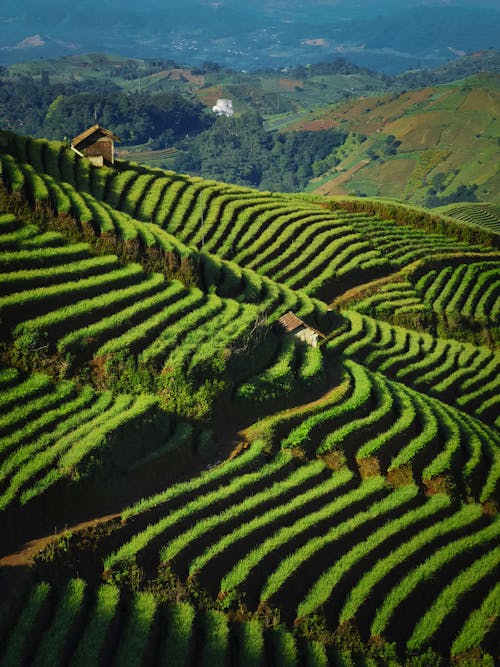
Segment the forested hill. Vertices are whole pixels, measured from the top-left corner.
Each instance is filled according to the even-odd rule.
[[[374,199],[272,193],[121,161],[114,167],[96,168],[61,143],[0,132],[0,588],[0,664],[149,664],[323,667],[368,664],[396,667],[493,664],[497,656],[500,452],[499,415],[500,236],[493,228],[461,222],[422,209]]]

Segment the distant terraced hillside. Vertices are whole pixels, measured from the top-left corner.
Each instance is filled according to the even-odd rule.
[[[430,196],[434,197],[432,206],[439,206],[439,198],[444,205],[454,192],[458,202],[468,199],[456,194],[458,189],[476,185],[475,196],[477,201],[496,204],[500,203],[500,182],[497,167],[499,157],[498,140],[500,125],[500,92],[498,75],[479,75],[449,84],[396,94],[362,98],[316,112],[288,129],[313,129],[320,120],[345,130],[365,135],[367,139],[347,156],[339,155],[331,169],[326,163],[320,176],[311,182],[310,190],[327,195],[360,194],[370,197],[376,196],[389,197],[423,206]]]
[[[500,205],[475,203],[459,203],[457,204],[451,204],[438,208],[437,211],[441,214],[453,217],[459,220],[477,225],[500,233]]]
[[[267,193],[126,163],[113,168],[94,168],[61,144],[0,133],[0,517],[4,538],[0,552],[0,640],[3,648],[0,664],[350,665],[493,664],[497,652],[500,470],[498,317],[500,312],[500,239],[494,229],[388,201]],[[282,332],[276,321],[291,310],[318,333],[319,345],[313,348]]]

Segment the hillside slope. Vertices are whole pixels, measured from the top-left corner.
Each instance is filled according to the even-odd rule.
[[[0,604],[0,637],[3,663],[160,664],[174,655],[178,664],[292,665],[365,664],[396,665],[470,663],[495,660],[500,524],[497,513],[500,481],[499,380],[500,259],[496,232],[408,206],[355,198],[334,199],[266,193],[127,163],[96,169],[60,144],[2,133],[0,207],[0,406],[0,519],[3,529],[0,580],[6,592]],[[319,347],[305,345],[276,326],[279,317],[292,309],[317,331]]]
[[[499,204],[500,182],[497,167],[499,152],[498,148],[500,91],[498,77],[494,75],[481,75],[454,83],[375,98],[360,99],[311,116],[311,121],[304,120],[291,128],[313,129],[319,121],[367,136],[366,140],[344,157],[339,155],[334,167],[319,177],[311,183],[311,189],[317,193],[330,195],[352,193],[374,196],[390,197],[420,205],[437,206],[456,201],[479,201]]]

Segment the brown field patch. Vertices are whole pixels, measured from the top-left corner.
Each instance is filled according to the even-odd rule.
[[[397,488],[408,485],[414,482],[412,469],[410,465],[404,465],[387,472],[387,482],[395,488]]]
[[[278,87],[280,91],[287,92],[294,92],[297,87],[303,87],[303,81],[298,79],[279,78],[278,83]]]
[[[447,494],[449,495],[452,491],[454,486],[451,478],[445,475],[441,475],[430,479],[426,479],[422,480],[425,488],[425,492],[427,496],[430,496],[438,494]]]
[[[333,177],[332,180],[327,182],[318,188],[315,192],[319,194],[331,195],[334,194],[341,194],[345,192],[345,189],[338,190],[336,189],[342,186],[351,179],[353,175],[370,163],[370,160],[365,159],[359,162],[348,170],[336,177]]]
[[[190,70],[181,68],[177,68],[172,70],[164,70],[151,74],[149,78],[152,80],[159,80],[167,78],[174,80],[186,80],[195,85],[200,87],[204,85],[204,75],[196,75],[192,74]]]
[[[171,70],[171,78],[174,80],[178,80],[185,79],[190,82],[198,86],[204,85],[204,75],[194,75],[189,69],[179,68]]]
[[[373,132],[389,123],[393,120],[401,116],[415,105],[419,104],[425,101],[433,95],[435,90],[431,88],[423,89],[403,94],[394,99],[389,95],[382,97],[378,97],[360,98],[354,102],[349,103],[337,109],[336,114],[341,117],[356,124],[357,131],[364,131]]]
[[[358,465],[361,478],[364,479],[380,475],[380,465],[378,459],[373,456],[365,459],[357,460]]]
[[[318,131],[330,129],[339,125],[340,123],[330,119],[316,119],[307,121],[300,122],[292,129],[299,131]]]
[[[320,457],[328,468],[335,471],[341,470],[345,463],[345,457],[342,451],[338,450],[328,452]]]
[[[397,159],[388,161],[381,165],[380,172],[379,188],[381,193],[386,196],[402,197],[408,181],[415,167],[416,163],[415,159],[411,158],[406,158],[402,159]]]
[[[438,97],[435,99],[430,101],[428,107],[430,108],[436,105],[440,104],[445,100],[456,93],[456,89],[451,89],[447,91],[446,91]]]
[[[430,125],[417,127],[405,137],[404,142],[405,147],[409,150],[417,150],[422,147],[429,148],[437,147],[440,141],[441,133],[441,127],[437,125],[434,126]]]
[[[499,95],[487,90],[481,89],[475,89],[469,93],[466,99],[458,110],[462,112],[470,111],[474,111],[494,113],[498,112],[500,99]]]
[[[454,151],[460,155],[465,151],[469,151],[471,157],[479,154],[482,141],[486,141],[488,146],[490,140],[475,136],[487,130],[490,120],[486,114],[474,113],[462,115],[459,122],[454,122],[452,118],[446,127],[442,130],[442,142],[450,144],[454,149]],[[461,160],[465,161],[463,155]]]
[[[216,103],[218,99],[222,98],[227,97],[226,91],[223,86],[219,85],[200,90],[197,93],[198,96],[203,103],[212,108]]]
[[[416,116],[410,116],[401,118],[385,126],[384,131],[388,134],[392,134],[402,142],[401,150],[417,150],[423,147],[430,148],[436,147],[439,144],[443,127],[449,125],[451,120],[450,114],[442,112],[429,112]]]
[[[434,90],[430,88],[424,88],[413,92],[405,93],[394,100],[389,101],[378,108],[378,110],[384,117],[388,119],[400,116],[402,113],[407,111],[417,104],[419,104],[427,100],[434,92]]]

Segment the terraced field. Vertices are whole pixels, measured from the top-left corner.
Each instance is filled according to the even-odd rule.
[[[0,582],[6,592],[0,603],[1,664],[338,665],[493,664],[497,656],[498,607],[500,438],[498,415],[500,358],[497,351],[500,298],[498,236],[493,232],[419,210],[368,200],[333,200],[265,193],[120,162],[116,169],[92,167],[61,145],[1,132],[0,249],[0,519],[6,540],[0,551]],[[314,348],[285,333],[277,320],[290,310],[315,331],[320,344]]]
[[[278,664],[294,664],[301,655],[313,665],[329,664],[325,648],[317,642],[307,641],[298,646],[294,636],[282,625],[266,631],[258,621],[230,622],[225,614],[215,610],[199,611],[187,602],[172,604],[161,603],[149,592],[126,593],[114,586],[104,585],[92,592],[83,579],[71,578],[63,589],[55,590],[48,582],[42,582],[26,593],[25,607],[13,620],[1,665],[7,665],[27,663],[36,665],[63,664],[85,665],[107,662],[114,657],[116,664],[153,664],[185,665],[194,660],[198,665],[223,664],[231,657],[232,664],[244,666],[251,664],[273,665]],[[75,643],[73,638],[76,632],[81,635]]]
[[[483,227],[500,233],[500,207],[493,204],[479,203],[462,203],[460,204],[454,204],[445,206],[438,209],[440,213],[453,217],[457,219]]]

